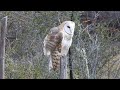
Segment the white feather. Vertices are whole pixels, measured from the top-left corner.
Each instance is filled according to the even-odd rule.
[[[63,30],[64,28],[63,32],[64,31],[63,35],[62,44],[61,55],[65,56],[64,55],[66,56],[72,43],[72,38],[74,34],[75,23],[70,21],[67,21],[69,22],[65,24]]]

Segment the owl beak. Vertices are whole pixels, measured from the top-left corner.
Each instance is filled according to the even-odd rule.
[[[72,33],[72,30],[70,28],[70,33]]]

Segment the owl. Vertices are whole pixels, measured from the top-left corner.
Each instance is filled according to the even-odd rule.
[[[57,70],[60,65],[60,59],[62,56],[66,56],[72,43],[72,39],[74,34],[75,24],[73,21],[65,21],[58,26],[59,27],[54,27],[50,29],[50,30],[44,39],[44,43],[43,41],[44,46],[43,49],[45,57],[46,55],[49,59],[49,64],[50,66],[49,65],[50,70],[52,67],[54,71]]]

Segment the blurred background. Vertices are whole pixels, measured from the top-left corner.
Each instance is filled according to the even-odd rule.
[[[119,79],[120,77],[120,23],[120,12],[118,11],[0,11],[0,18],[1,20],[4,16],[8,16],[8,27],[6,40],[5,69],[5,78],[8,79],[58,79],[59,77],[59,73],[52,71],[49,74],[48,69],[48,60],[43,54],[43,41],[46,35],[51,28],[57,26],[64,21],[71,20],[75,22],[76,24],[75,31],[72,44],[71,49],[70,48],[71,54],[67,56],[71,58],[72,64],[73,79],[77,79]],[[70,74],[69,71],[69,63],[68,66],[68,75]]]

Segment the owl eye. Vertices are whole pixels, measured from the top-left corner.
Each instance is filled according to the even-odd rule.
[[[70,28],[70,26],[66,26],[69,28]]]

